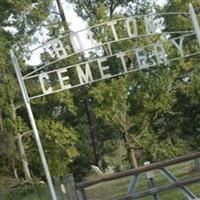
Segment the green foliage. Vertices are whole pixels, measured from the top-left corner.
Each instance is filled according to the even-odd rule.
[[[20,158],[18,154],[18,151],[15,145],[15,138],[18,133],[22,134],[31,129],[29,121],[27,117],[27,113],[23,105],[21,95],[14,72],[13,67],[10,62],[10,57],[9,52],[14,43],[16,49],[18,49],[18,55],[20,67],[25,68],[25,64],[20,53],[24,51],[24,44],[31,42],[33,34],[40,29],[42,25],[46,20],[49,15],[49,10],[52,5],[52,1],[31,1],[27,0],[21,1],[4,0],[0,7],[1,12],[0,17],[0,69],[1,73],[0,78],[0,91],[2,95],[0,99],[0,121],[1,125],[0,136],[1,150],[0,148],[1,164],[1,172],[6,173],[13,174],[13,163],[17,162],[18,173],[21,177],[22,169]],[[55,105],[51,104],[52,109],[45,113],[44,109],[38,110],[35,116],[42,117],[49,115],[56,115],[51,119],[47,119],[46,124],[39,125],[44,133],[43,137],[47,142],[47,150],[49,152],[49,161],[53,172],[58,175],[65,175],[69,170],[69,165],[77,155],[77,151],[75,147],[77,140],[77,136],[76,132],[73,128],[65,126],[61,121],[57,121],[57,118],[59,118],[60,114],[56,106],[59,98],[61,99],[60,103],[65,104],[72,102],[68,96],[66,101],[64,96],[60,97],[56,96],[51,102],[52,104],[53,100]],[[24,144],[25,150],[30,162],[29,164],[34,172],[39,163],[40,164],[36,146],[30,138],[24,138]],[[75,112],[74,105],[69,106],[70,112]],[[35,104],[38,107],[42,106],[43,101]],[[37,168],[41,170],[36,170],[38,174],[42,174],[42,168]],[[50,125],[54,126],[54,129],[49,127]],[[45,132],[44,129],[51,132]],[[33,151],[33,155],[36,157],[31,157]],[[60,135],[56,134],[60,131]],[[12,27],[10,32],[10,27]]]
[[[49,198],[51,198],[48,190],[46,185],[26,185],[28,186],[18,187],[13,189],[5,190],[7,191],[2,191],[0,192],[0,196],[2,200],[19,200],[17,199],[25,200],[29,199],[30,200],[38,200],[40,198],[44,200],[49,200]]]
[[[124,127],[128,127],[129,136],[133,146],[139,149],[142,153],[142,160],[147,159],[158,160],[172,157],[178,155],[184,154],[191,150],[191,146],[195,150],[197,146],[194,148],[192,137],[195,141],[198,134],[198,112],[197,108],[199,103],[198,93],[199,77],[198,72],[199,62],[196,58],[192,59],[183,60],[167,65],[162,65],[130,75],[113,80],[99,83],[89,91],[95,105],[94,111],[97,117],[105,122],[107,127],[111,127],[115,135],[119,135],[115,139],[120,138],[118,130],[122,133],[125,131]],[[128,5],[128,1],[121,2],[119,1],[107,1],[106,3],[94,1],[94,5],[88,2],[87,6],[81,2],[76,4],[76,8],[79,15],[89,21],[89,24],[94,24],[106,21],[110,18],[116,18],[121,15],[111,11],[113,6],[122,6],[129,11]],[[170,16],[165,16],[165,31],[191,30],[191,19],[187,16]],[[166,12],[177,11],[188,11],[188,1],[183,2],[177,1],[169,1],[162,11]],[[138,2],[137,6],[130,5],[133,11],[126,14],[142,14],[148,12],[151,8],[152,2],[148,1]],[[142,46],[160,38],[149,38],[146,40],[137,40],[137,46]],[[192,43],[193,46],[190,45],[192,41],[187,42],[184,48],[189,52],[197,47],[196,43]],[[165,44],[167,51],[172,55],[177,56],[170,45]],[[127,46],[134,46],[134,42],[128,42],[124,46],[118,45],[115,49],[121,49]],[[102,41],[101,33],[95,33],[96,39]],[[108,151],[104,151],[110,154],[109,147],[106,147]],[[193,5],[198,7],[196,0]],[[117,30],[119,35],[123,31]],[[197,120],[194,124],[195,117]],[[114,63],[114,59],[110,65]],[[175,19],[177,23],[174,24]],[[174,37],[179,35],[172,35]],[[141,30],[143,27],[139,27]],[[190,137],[190,143],[188,140]]]
[[[128,167],[127,156],[129,147],[133,148],[138,154],[140,165],[145,159],[156,161],[199,150],[200,114],[200,81],[199,58],[195,56],[191,58],[185,59],[143,70],[82,88],[56,94],[35,100],[31,102],[50,168],[53,175],[61,176],[73,172],[79,178],[90,170],[90,165],[94,163],[94,157],[87,117],[85,110],[84,100],[87,96],[92,103],[92,110],[95,114],[97,131],[101,145],[101,152],[103,156],[103,168],[112,165],[121,170]],[[53,38],[65,34],[57,18],[49,17],[49,13],[52,6],[52,1],[8,0],[4,0],[0,7],[0,91],[2,95],[0,99],[0,157],[2,161],[0,165],[1,172],[13,174],[11,164],[14,159],[17,163],[17,167],[21,177],[22,169],[15,145],[15,136],[31,129],[27,114],[22,102],[21,96],[10,60],[9,49],[15,44],[18,54],[20,65],[24,72],[29,72],[33,66],[26,66],[23,55],[27,43],[37,44],[38,40],[34,34],[45,25],[49,31],[48,36]],[[92,1],[76,1],[74,5],[78,15],[87,20],[89,25],[92,25],[120,17],[146,13],[153,10],[153,1],[123,1],[119,0],[99,1]],[[30,137],[24,139],[25,148],[31,169],[38,177],[44,175],[34,138]],[[165,16],[165,31],[191,30],[191,19],[187,16],[171,16]],[[145,45],[158,40],[158,36],[120,42],[114,46],[113,51],[115,52]],[[168,1],[168,3],[160,12],[188,11],[188,1]],[[184,42],[184,48],[186,52],[195,51],[199,49],[193,38]],[[77,55],[65,61],[61,61],[59,65],[68,65],[75,64],[79,59]],[[164,44],[170,56],[177,56],[177,52],[168,44]],[[95,31],[94,36],[97,41],[103,41],[104,39],[100,31]],[[40,89],[33,86],[34,82],[27,84],[28,90],[33,93]],[[120,24],[115,31],[121,36],[124,25]],[[42,61],[46,62],[50,55],[41,53]],[[16,33],[8,31],[5,27],[11,27],[16,29]],[[118,64],[116,60],[112,60],[107,64],[115,66]],[[110,39],[112,36],[111,30],[104,29]],[[116,12],[116,8],[123,8],[126,12]],[[139,23],[138,29],[142,31],[145,27]],[[198,8],[199,2],[193,0],[194,6]],[[131,54],[128,59],[135,60]],[[64,45],[70,42],[67,38]],[[55,69],[60,66],[52,65]],[[173,36],[180,36],[180,34],[174,34]]]
[[[51,171],[53,175],[59,176],[63,176],[68,173],[70,172],[69,166],[73,161],[73,160],[77,155],[78,154],[77,150],[75,146],[77,142],[77,134],[74,128],[66,127],[62,122],[46,118],[41,120],[37,120],[38,127],[39,131],[40,130],[42,142],[44,147],[48,162],[50,170]],[[40,161],[39,163],[35,163],[36,165],[40,165]],[[33,165],[33,169],[34,171],[34,167]],[[35,157],[32,158],[35,159]]]

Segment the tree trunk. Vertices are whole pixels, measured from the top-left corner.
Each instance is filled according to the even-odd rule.
[[[126,148],[128,153],[130,164],[132,168],[138,168],[138,164],[135,151],[129,140],[128,136],[128,132],[126,132],[128,131],[124,132],[123,136],[125,144],[126,144]]]
[[[19,178],[15,164],[15,160],[13,158],[12,161],[12,165],[14,176],[18,183],[19,181],[20,183]]]
[[[60,0],[56,0],[57,4],[60,14],[61,19],[63,23],[63,26],[66,32],[68,31],[67,23],[63,8],[62,4]]]
[[[127,147],[130,149],[129,152],[130,156],[131,166],[134,168],[138,168],[138,162],[136,157],[136,153],[133,147],[129,146]]]
[[[29,168],[27,159],[24,148],[22,139],[22,135],[20,134],[18,134],[17,137],[17,143],[20,155],[22,162],[24,174],[26,181],[31,182],[31,177]]]
[[[102,166],[102,162],[100,150],[100,143],[97,136],[96,127],[96,120],[92,111],[91,100],[89,97],[86,97],[84,101],[87,114],[88,120],[91,136],[93,149],[94,151],[95,165],[101,168]]]

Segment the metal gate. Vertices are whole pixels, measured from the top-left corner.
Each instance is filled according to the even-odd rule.
[[[200,152],[196,152],[198,153],[193,153],[189,155],[184,156],[169,160],[163,161],[156,163],[147,165],[143,167],[129,170],[124,172],[121,172],[109,175],[99,177],[93,180],[82,182],[77,184],[76,186],[78,191],[79,197],[80,200],[88,200],[86,189],[87,188],[95,185],[101,183],[103,183],[130,176],[132,176],[131,182],[129,186],[129,188],[127,188],[127,194],[118,198],[115,198],[115,200],[121,200],[137,199],[143,197],[151,195],[154,200],[155,200],[159,199],[158,195],[161,191],[162,192],[174,189],[179,189],[184,196],[189,200],[198,200],[198,199],[195,194],[194,194],[185,186],[196,183],[200,183],[200,172],[196,177],[188,178],[183,180],[179,180],[174,176],[170,173],[171,172],[165,168],[167,167],[176,164],[196,159],[200,159]],[[135,188],[138,178],[140,174],[145,172],[150,173],[154,170],[160,170],[160,171],[170,182],[170,184],[165,185],[156,187],[153,183],[153,178],[151,174],[147,174],[150,182],[150,188],[147,190],[140,192],[135,192]],[[114,200],[114,199],[111,198],[110,200]]]

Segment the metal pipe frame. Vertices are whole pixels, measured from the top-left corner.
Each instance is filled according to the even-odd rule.
[[[48,166],[44,152],[41,141],[39,135],[35,120],[33,114],[30,103],[29,97],[23,80],[22,76],[17,59],[15,56],[13,51],[11,49],[10,52],[12,63],[14,67],[15,71],[18,81],[21,91],[23,98],[28,114],[32,128],[35,139],[39,152],[43,166],[46,176],[49,187],[50,192],[51,194],[52,200],[57,200],[57,199],[51,176],[49,171]]]

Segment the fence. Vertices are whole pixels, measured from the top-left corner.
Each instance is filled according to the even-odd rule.
[[[74,179],[72,174],[59,178],[60,177],[54,177],[54,183],[56,194],[58,200],[77,200],[75,184]]]
[[[124,197],[115,198],[115,200],[124,200],[135,199],[151,195],[155,198],[153,199],[158,199],[157,195],[158,193],[178,188],[188,200],[195,199],[197,200],[197,198],[190,190],[186,188],[186,185],[192,184],[200,182],[200,175],[199,175],[195,177],[182,180],[179,180],[168,171],[165,167],[176,164],[200,158],[200,152],[196,152],[198,153],[193,153],[188,155],[176,158],[169,160],[163,161],[153,164],[148,165],[140,168],[128,170],[128,171],[116,173],[115,174],[107,175],[102,176],[95,179],[79,183],[76,186],[78,191],[79,197],[80,200],[88,200],[87,195],[85,189],[91,186],[93,186],[97,184],[115,180],[118,179],[130,176],[132,176],[132,180],[130,185],[128,191],[127,195],[123,196]],[[159,170],[168,178],[171,183],[167,185],[161,186],[156,187],[152,185],[153,186],[149,189],[141,192],[136,192],[134,191],[137,180],[137,177],[142,173],[146,172],[150,172],[153,170]]]

